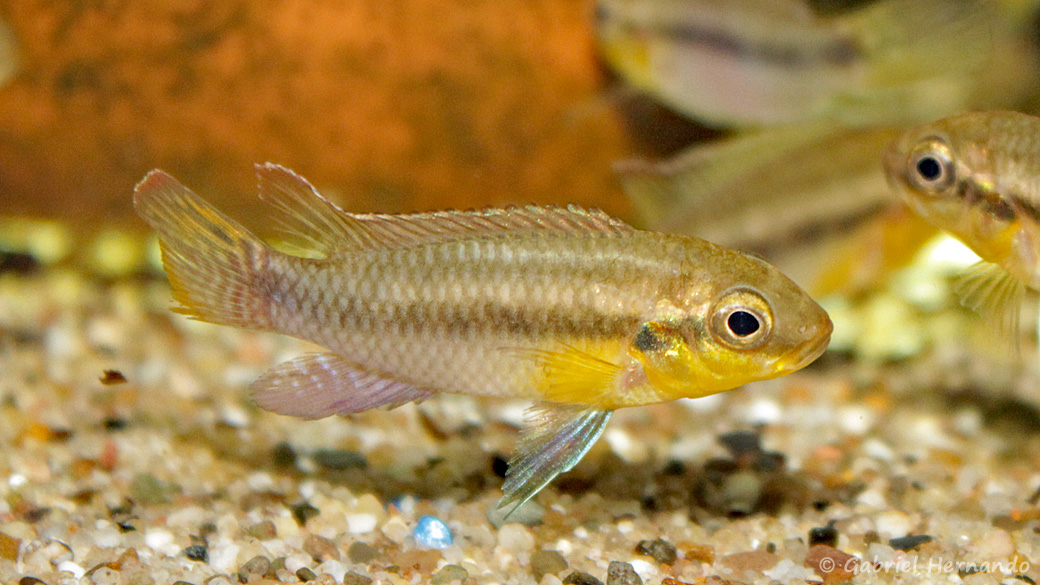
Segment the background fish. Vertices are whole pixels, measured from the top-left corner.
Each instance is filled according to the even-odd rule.
[[[558,474],[574,466],[601,433],[614,409],[713,394],[756,380],[773,378],[806,366],[824,350],[832,328],[827,314],[790,280],[760,260],[689,237],[639,231],[598,211],[540,207],[394,215],[348,215],[320,197],[307,182],[285,169],[270,165],[258,168],[261,197],[278,209],[283,226],[309,251],[310,258],[277,252],[213,208],[167,174],[154,170],[136,187],[135,204],[139,214],[159,232],[164,262],[180,312],[204,321],[289,334],[327,347],[330,352],[304,356],[277,366],[253,384],[254,399],[264,409],[310,419],[424,400],[439,391],[536,400],[505,484],[502,505],[524,503]]]
[[[678,111],[710,125],[788,124],[826,120],[848,124],[903,121],[918,122],[955,109],[969,99],[978,81],[972,77],[989,59],[998,14],[993,3],[985,0],[882,0],[832,17],[815,12],[806,0],[600,0],[597,13],[598,35],[604,57],[632,86],[647,92]]]
[[[996,314],[1005,325],[1015,328],[1023,287],[1040,290],[1040,131],[1040,118],[1014,112],[996,111],[957,115],[910,129],[886,151],[884,162],[887,176],[915,211],[933,224],[957,237],[981,257],[982,261],[964,275],[958,289],[964,303],[977,311]]]

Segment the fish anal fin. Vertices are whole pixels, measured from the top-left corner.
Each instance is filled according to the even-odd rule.
[[[529,500],[558,475],[571,469],[581,460],[602,433],[613,411],[569,405],[543,403],[529,408],[516,452],[510,460],[503,489],[503,496],[497,508],[511,507],[507,516]]]
[[[517,355],[536,361],[540,368],[541,378],[535,383],[545,400],[554,403],[609,407],[617,400],[617,380],[622,367],[585,350],[569,345],[553,350],[527,349],[516,350]]]
[[[434,394],[433,390],[418,387],[379,373],[374,373],[335,354],[307,354],[278,365],[264,374],[251,385],[253,400],[263,409],[280,414],[309,419],[362,412],[374,408],[393,408],[409,402],[421,402]]]
[[[953,290],[962,304],[985,317],[996,321],[1002,334],[1017,341],[1019,316],[1025,290],[1024,285],[1001,266],[990,262],[980,261],[967,269],[957,277]]]

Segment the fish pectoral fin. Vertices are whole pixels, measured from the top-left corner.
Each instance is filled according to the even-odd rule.
[[[512,506],[506,517],[536,494],[559,474],[570,470],[581,460],[602,433],[613,411],[578,406],[543,403],[528,409],[525,426],[522,430],[516,454],[511,458],[503,487],[503,496],[497,508]]]
[[[545,400],[556,403],[590,405],[600,405],[611,400],[616,389],[616,382],[621,366],[573,346],[565,346],[558,350],[520,349],[516,351],[520,356],[535,360],[541,368],[543,377],[536,384]]]
[[[967,269],[957,277],[954,290],[961,304],[986,317],[997,320],[1003,334],[1017,337],[1019,316],[1025,290],[1024,285],[1003,268],[995,263],[980,261]]]
[[[433,390],[418,387],[379,373],[374,373],[335,354],[308,354],[280,364],[264,374],[251,385],[253,400],[263,409],[280,414],[312,419],[360,412],[381,407],[389,409],[411,402],[421,402],[434,394]]]

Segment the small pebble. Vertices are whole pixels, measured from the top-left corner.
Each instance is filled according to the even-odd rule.
[[[651,557],[660,564],[664,564],[669,565],[674,564],[677,558],[677,550],[675,546],[665,540],[659,538],[652,540],[642,540],[636,545],[635,553]]]
[[[564,585],[603,585],[602,581],[587,573],[579,571],[573,571],[565,577],[562,581]]]
[[[375,548],[368,544],[363,542],[358,541],[353,543],[348,547],[347,554],[350,561],[354,563],[366,564],[373,560],[378,556],[378,552]]]
[[[838,532],[834,525],[833,521],[826,526],[822,527],[814,527],[809,532],[809,543],[810,547],[819,544],[835,547],[838,539]]]
[[[447,585],[448,583],[465,581],[468,577],[468,571],[459,565],[449,564],[440,569],[432,578],[432,585]]]
[[[606,585],[644,585],[641,578],[629,563],[617,561],[610,561],[608,568]]]
[[[344,585],[371,585],[373,580],[369,577],[353,572],[349,572],[344,575],[343,582]]]
[[[568,568],[568,564],[563,555],[554,550],[538,550],[531,555],[530,562],[531,571],[534,576],[536,581],[541,581],[544,575],[550,574],[554,575]]]
[[[311,555],[314,560],[319,563],[329,560],[337,560],[341,557],[335,544],[329,539],[316,535],[310,535],[305,540],[303,544],[304,551]]]
[[[18,585],[48,585],[44,581],[35,577],[29,576],[25,576],[18,581]]]
[[[197,545],[191,545],[185,548],[184,552],[188,559],[198,562],[208,562],[208,548],[204,545],[195,544]]]
[[[98,380],[101,384],[106,386],[123,384],[127,383],[126,377],[118,370],[110,369],[106,369]]]
[[[908,535],[903,537],[890,539],[888,544],[894,549],[904,551],[914,550],[921,545],[931,541],[934,539],[929,535]]]
[[[242,565],[238,574],[240,582],[247,583],[251,577],[259,578],[268,574],[271,567],[271,561],[265,556],[259,555],[254,557]]]
[[[320,513],[320,511],[315,507],[306,502],[302,502],[302,503],[290,506],[291,513],[298,524],[302,527],[306,525],[307,521]]]
[[[277,530],[274,524],[271,520],[265,520],[247,528],[247,534],[250,536],[259,540],[269,540],[274,539],[277,535]]]
[[[295,466],[297,457],[296,453],[292,446],[286,442],[279,442],[272,450],[271,455],[274,466],[282,468],[287,468]]]
[[[438,518],[431,516],[422,516],[413,531],[413,536],[419,545],[433,549],[443,549],[452,545],[453,541],[451,530],[443,521]]]
[[[319,449],[313,453],[312,458],[317,465],[326,469],[335,470],[344,470],[354,468],[363,468],[367,467],[368,463],[364,455],[353,451],[337,449]]]
[[[311,581],[316,579],[317,575],[310,569],[306,567],[303,567],[296,571],[296,576],[300,581],[305,582]]]

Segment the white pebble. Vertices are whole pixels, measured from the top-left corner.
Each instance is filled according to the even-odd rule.
[[[658,577],[658,570],[655,565],[641,559],[634,559],[628,562],[635,571],[642,579],[645,583],[654,580]]]
[[[771,569],[763,572],[763,575],[773,580],[785,583],[794,582],[810,581],[815,579],[815,574],[813,570],[805,567],[800,566],[789,559],[784,559]]]
[[[335,560],[328,560],[319,565],[314,571],[317,574],[327,574],[333,577],[338,582],[343,582],[347,570],[344,564]]]
[[[905,514],[899,511],[891,510],[883,513],[878,516],[876,520],[876,532],[885,539],[899,538],[908,535],[912,527],[909,517]]]
[[[308,569],[311,562],[311,558],[309,555],[302,553],[296,553],[286,557],[284,564],[285,568],[292,573],[295,573],[301,569],[307,567]]]
[[[985,536],[978,542],[978,553],[982,560],[1004,560],[1011,556],[1015,551],[1015,546],[1011,538],[1006,531],[998,528],[992,528],[986,532]]]
[[[533,535],[523,525],[515,523],[510,523],[501,527],[498,536],[498,544],[513,553],[529,552],[533,550],[535,545],[535,540]]]
[[[353,534],[366,534],[372,532],[376,528],[378,519],[375,515],[367,513],[359,513],[357,514],[350,514],[346,516],[348,531]]]
[[[67,560],[60,562],[57,566],[57,570],[60,572],[66,572],[72,574],[77,579],[81,578],[85,573],[85,569],[73,562]]]
[[[241,547],[231,542],[228,538],[223,537],[211,543],[208,548],[208,563],[216,572],[229,573],[234,571],[238,568],[237,557]]]
[[[857,435],[863,435],[874,425],[875,419],[874,413],[868,408],[864,406],[848,406],[841,409],[839,413],[839,423],[842,429],[850,434]]]
[[[894,453],[890,446],[875,438],[869,438],[864,441],[863,446],[863,452],[869,457],[880,461],[889,462],[894,461]]]
[[[752,424],[772,424],[778,422],[782,415],[782,410],[777,402],[769,399],[759,398],[752,402],[744,414],[744,420]]]
[[[110,568],[103,566],[94,571],[94,572],[91,576],[91,582],[95,585],[117,585],[120,580],[120,574]]]
[[[160,529],[149,529],[145,534],[145,543],[149,548],[158,553],[170,556],[174,556],[178,553],[180,549],[174,545],[174,537],[170,532]]]

